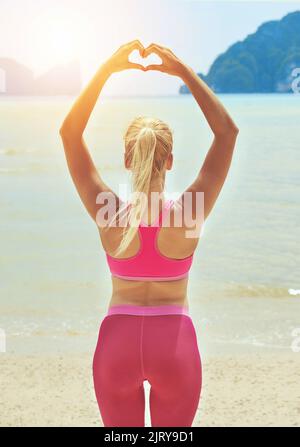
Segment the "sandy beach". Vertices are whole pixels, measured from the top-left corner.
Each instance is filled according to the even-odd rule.
[[[300,400],[299,377],[300,353],[261,353],[246,356],[240,355],[233,355],[215,358],[203,359],[203,389],[199,407],[193,426],[212,427],[224,426],[228,427],[247,426],[300,426]],[[91,372],[91,356],[86,354],[70,356],[18,356],[10,354],[1,354],[0,360],[1,370],[0,376],[1,384],[0,405],[1,409],[0,426],[79,426],[83,427],[102,426],[94,393]],[[146,425],[150,426],[148,416],[146,411]]]

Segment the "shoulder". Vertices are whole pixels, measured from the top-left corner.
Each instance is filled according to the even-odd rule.
[[[174,224],[174,226],[181,226],[185,228],[192,228],[199,227],[199,229],[203,226],[204,222],[204,198],[202,192],[197,195],[189,191],[184,193],[179,197],[172,201],[170,208],[170,222]]]

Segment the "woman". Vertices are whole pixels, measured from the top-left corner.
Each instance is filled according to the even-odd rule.
[[[187,294],[188,274],[199,238],[201,221],[205,221],[216,201],[229,170],[238,130],[228,113],[213,93],[191,68],[176,57],[171,50],[156,44],[145,47],[136,40],[120,47],[100,68],[90,83],[79,97],[64,121],[60,131],[70,172],[76,187],[85,207],[97,225],[112,275],[112,293],[107,314],[101,324],[93,362],[93,372],[95,391],[104,426],[144,426],[145,403],[143,381],[148,380],[151,386],[150,395],[151,426],[191,426],[198,406],[202,380],[200,356],[193,322],[189,314]],[[214,139],[198,175],[184,193],[191,197],[191,201],[185,201],[182,195],[176,202],[164,200],[165,171],[172,169],[172,133],[167,124],[156,118],[138,117],[130,124],[124,137],[125,147],[124,166],[132,172],[134,193],[139,193],[148,200],[136,199],[125,205],[103,181],[97,171],[83,139],[83,132],[103,86],[112,74],[126,69],[155,70],[180,77],[190,89],[214,134]],[[143,59],[152,53],[158,54],[162,61],[161,65],[145,66],[127,61],[130,54],[136,48]],[[98,199],[101,195],[115,199],[115,214],[105,225],[103,217],[99,225],[99,211],[104,210],[106,200]],[[192,224],[187,224],[185,218],[179,226],[178,221],[191,203]],[[203,216],[199,216],[197,210],[198,193],[204,194]],[[187,235],[187,230],[196,230],[192,237]],[[126,217],[125,224],[120,216]]]

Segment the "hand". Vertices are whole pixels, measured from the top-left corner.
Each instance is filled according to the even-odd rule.
[[[164,72],[168,74],[181,77],[183,73],[186,66],[183,63],[179,58],[177,58],[171,50],[158,44],[153,43],[147,47],[142,53],[142,57],[146,58],[149,54],[154,53],[158,55],[162,59],[162,64],[155,64],[149,65],[145,67],[145,71],[155,70],[157,71]]]
[[[135,40],[123,45],[106,61],[104,65],[112,72],[117,72],[129,69],[140,69],[145,71],[145,67],[141,64],[133,63],[128,60],[129,55],[135,50],[138,49],[141,56],[144,50],[143,46],[139,40]]]

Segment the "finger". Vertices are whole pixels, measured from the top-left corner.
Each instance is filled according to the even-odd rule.
[[[143,65],[135,63],[129,63],[127,68],[132,69],[139,69],[145,71],[145,67]]]
[[[150,44],[149,44],[147,48],[153,46],[155,46],[163,50],[165,48],[157,43],[153,42]]]
[[[137,39],[130,41],[122,45],[125,47],[126,46],[131,46],[137,43],[142,43]]]
[[[154,53],[161,57],[164,55],[164,50],[163,50],[156,45],[154,44],[152,44],[145,48],[143,55],[145,57],[152,53]]]
[[[137,49],[140,51],[140,55],[144,50],[144,47],[140,41],[138,40],[134,40],[130,42],[126,45],[132,52],[132,50]]]
[[[165,71],[163,67],[163,64],[151,64],[153,65],[149,65],[145,67],[145,71],[153,71],[151,70],[163,72]]]
[[[153,43],[150,45],[155,45],[156,47],[161,49],[162,50],[169,50],[170,52],[169,48],[168,48],[157,43]]]
[[[169,52],[173,54],[172,50],[170,48],[162,46],[158,44],[155,44],[156,46],[166,53],[167,52]]]

